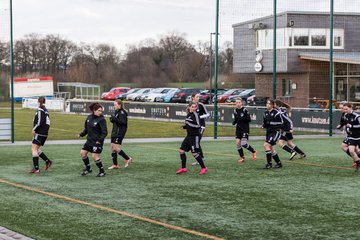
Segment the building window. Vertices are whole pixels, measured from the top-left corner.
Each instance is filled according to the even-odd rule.
[[[283,79],[282,82],[282,96],[291,96],[292,94],[292,80],[287,79]]]
[[[304,28],[278,28],[277,31],[277,48],[293,48],[316,49],[330,49],[330,29]],[[273,29],[261,29],[256,31],[256,40],[257,50],[273,49]],[[344,43],[344,29],[334,29],[334,49],[343,49]]]

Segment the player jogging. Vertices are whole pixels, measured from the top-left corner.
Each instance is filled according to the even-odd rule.
[[[119,168],[118,164],[117,157],[118,154],[124,158],[125,162],[125,168],[128,167],[132,160],[132,158],[127,155],[122,149],[121,151],[121,145],[127,131],[127,127],[128,117],[127,111],[124,109],[124,105],[122,101],[117,99],[114,103],[114,108],[115,112],[114,114],[110,116],[110,121],[113,125],[111,136],[112,164],[108,169],[117,169]]]
[[[197,103],[192,102],[188,105],[187,112],[188,112],[185,121],[185,125],[182,127],[187,130],[187,135],[183,141],[179,150],[181,162],[181,168],[175,174],[181,174],[187,172],[186,163],[186,156],[185,152],[191,151],[193,156],[198,162],[201,167],[200,175],[206,174],[208,169],[205,165],[203,159],[200,154],[199,144],[200,134],[199,128],[201,128],[200,121],[199,117],[196,111],[197,107]]]
[[[282,164],[276,151],[274,147],[276,143],[280,137],[280,130],[283,124],[283,120],[280,112],[274,108],[274,101],[269,99],[266,104],[267,109],[264,114],[263,119],[263,126],[266,130],[266,140],[264,144],[264,147],[266,155],[267,163],[264,168],[264,169],[268,169],[272,168],[272,157],[276,163],[275,168],[282,168]]]
[[[243,103],[241,98],[237,98],[235,102],[236,106],[233,113],[234,117],[233,123],[231,124],[236,125],[236,144],[238,152],[240,156],[240,158],[237,162],[241,163],[245,162],[245,158],[243,150],[243,147],[252,153],[252,160],[256,160],[256,152],[248,143],[249,133],[250,129],[249,128],[249,124],[251,120],[248,110],[243,106]]]
[[[40,173],[39,164],[39,157],[45,161],[45,170],[47,170],[51,167],[53,163],[45,154],[40,148],[44,145],[46,140],[48,136],[48,132],[50,127],[50,121],[49,114],[45,106],[45,101],[46,101],[44,97],[38,97],[38,108],[36,114],[34,118],[33,123],[32,136],[33,134],[32,147],[33,168],[28,172],[31,174],[36,174]]]
[[[103,164],[100,158],[100,155],[102,151],[105,138],[107,135],[107,127],[105,118],[102,114],[103,108],[99,103],[92,103],[89,107],[90,111],[92,112],[87,118],[84,125],[84,130],[77,137],[83,137],[87,135],[87,140],[80,152],[80,154],[84,163],[85,167],[81,175],[86,176],[92,172],[89,159],[87,155],[90,151],[92,154],[92,158],[94,159],[95,163],[99,169],[99,173],[98,173],[97,177],[104,177],[106,174],[103,167]]]

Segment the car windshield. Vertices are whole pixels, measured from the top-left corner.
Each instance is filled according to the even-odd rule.
[[[245,90],[242,92],[241,91],[241,95],[246,95],[252,92],[254,89],[249,89]]]
[[[128,93],[134,93],[140,90],[141,89],[132,89],[127,92]]]
[[[234,92],[238,90],[236,89],[231,89],[229,90],[228,90],[222,94],[226,95],[230,95],[234,93]]]

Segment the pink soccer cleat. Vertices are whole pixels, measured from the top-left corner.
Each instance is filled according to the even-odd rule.
[[[176,174],[180,174],[185,173],[187,172],[187,168],[180,168],[176,173]]]
[[[208,168],[206,167],[204,168],[202,168],[199,174],[202,175],[206,174],[206,173],[208,170]]]
[[[254,162],[257,158],[256,152],[257,153],[256,151],[252,153],[252,160],[254,160]]]
[[[245,162],[245,158],[243,157],[241,157],[238,161],[238,163],[244,163]]]

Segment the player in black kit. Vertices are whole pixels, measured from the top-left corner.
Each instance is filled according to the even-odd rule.
[[[99,173],[96,177],[104,177],[106,174],[103,167],[103,164],[100,158],[100,155],[102,151],[105,138],[107,135],[107,127],[105,118],[102,114],[103,108],[99,103],[92,103],[89,107],[92,113],[87,118],[84,125],[84,130],[77,137],[83,137],[87,135],[87,140],[80,152],[80,154],[84,163],[85,167],[81,175],[85,176],[92,172],[89,159],[87,155],[90,151],[92,154],[92,158],[94,159],[95,163],[99,169]]]
[[[117,169],[119,168],[118,164],[117,157],[118,154],[124,158],[125,162],[125,168],[128,167],[132,160],[132,158],[127,155],[122,149],[121,151],[121,145],[126,133],[128,124],[128,114],[126,110],[124,109],[124,105],[122,101],[117,99],[114,103],[115,114],[114,112],[114,114],[110,116],[110,121],[113,125],[111,136],[112,164],[108,169]]]
[[[192,101],[197,104],[197,108],[196,112],[198,113],[200,121],[201,128],[200,129],[200,134],[199,145],[200,155],[203,159],[205,161],[202,148],[200,143],[202,138],[205,131],[205,121],[210,115],[207,110],[204,104],[200,102],[199,101],[200,94],[196,93],[193,93],[192,96]],[[191,164],[194,165],[199,165],[198,161]]]
[[[280,137],[280,130],[283,124],[283,120],[280,112],[274,108],[274,101],[272,100],[267,100],[266,109],[267,107],[267,109],[264,114],[263,119],[263,126],[266,130],[266,142],[264,143],[264,147],[266,154],[267,163],[265,167],[263,168],[268,169],[272,168],[272,158],[274,159],[276,163],[275,168],[281,168],[282,164],[276,151],[274,147],[276,143]]]
[[[300,158],[304,158],[307,156],[306,155],[298,146],[293,143],[293,123],[291,119],[290,118],[290,114],[291,106],[277,99],[274,102],[274,107],[280,112],[284,122],[283,126],[281,128],[281,135],[278,143],[279,147],[288,152],[291,154],[288,160],[292,160],[297,154],[300,154]]]
[[[346,103],[343,105],[344,111],[346,114],[346,126],[348,134],[349,153],[353,159],[355,164],[356,164],[355,168],[355,172],[358,172],[360,168],[360,160],[356,153],[356,149],[360,144],[360,115],[352,110],[352,104],[350,103]]]
[[[33,137],[32,144],[33,170],[32,168],[29,172],[31,174],[36,174],[40,173],[39,164],[39,157],[45,161],[45,170],[49,169],[53,163],[41,150],[40,147],[44,145],[46,140],[48,136],[48,132],[50,127],[50,120],[48,111],[44,105],[46,101],[44,97],[39,97],[38,102],[39,106],[33,121],[33,126],[32,133]]]
[[[245,162],[245,159],[243,149],[244,148],[251,152],[252,152],[252,160],[256,160],[256,152],[248,143],[249,133],[250,129],[249,128],[249,124],[251,121],[250,115],[248,111],[243,105],[242,99],[241,98],[237,98],[235,103],[236,107],[233,114],[234,115],[234,119],[232,123],[234,125],[236,125],[236,144],[238,152],[240,156],[240,158],[237,162],[241,163]]]
[[[198,161],[201,168],[200,175],[206,174],[208,169],[205,165],[203,159],[200,154],[199,144],[200,134],[199,130],[201,127],[199,117],[196,111],[197,107],[197,103],[191,102],[188,106],[187,111],[188,113],[185,120],[185,125],[182,127],[187,130],[187,135],[183,141],[179,150],[181,162],[181,168],[175,174],[181,174],[187,172],[186,163],[186,156],[185,152],[191,151],[194,158]]]

